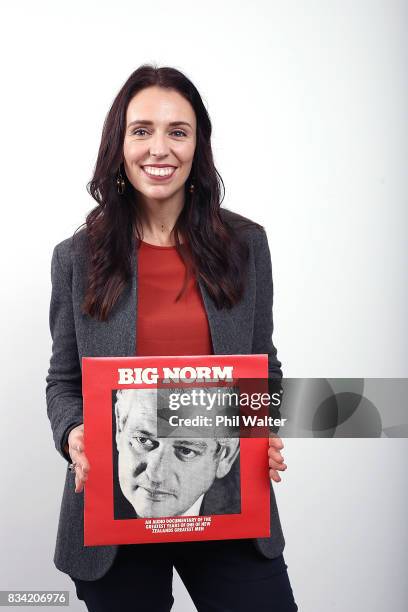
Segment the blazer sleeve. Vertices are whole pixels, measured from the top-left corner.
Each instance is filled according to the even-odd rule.
[[[270,252],[266,233],[264,229],[256,230],[254,241],[254,249],[256,280],[256,295],[253,340],[253,344],[252,349],[253,353],[268,353],[268,368],[269,378],[276,379],[282,379],[281,363],[277,357],[277,350],[274,345],[272,340],[273,328],[273,316],[272,312],[273,302],[273,288],[272,269]]]
[[[277,357],[277,350],[272,341],[273,327],[273,316],[272,312],[273,302],[273,284],[271,258],[267,237],[264,228],[257,231],[254,245],[256,277],[256,298],[253,343],[253,353],[268,353],[268,388],[270,397],[278,392],[282,401],[283,395],[281,363]],[[281,402],[276,406],[272,403],[269,408],[269,415],[274,419],[281,419]],[[278,434],[280,426],[274,426],[269,429],[272,434]]]
[[[60,257],[61,243],[54,248],[51,263],[51,277],[52,287],[49,314],[49,323],[52,340],[52,352],[50,360],[50,365],[46,379],[46,395],[47,413],[50,420],[55,446],[64,459],[70,462],[70,457],[65,453],[64,448],[70,430],[83,422],[82,378],[77,346],[73,310],[72,293],[69,281],[69,272],[63,267]]]

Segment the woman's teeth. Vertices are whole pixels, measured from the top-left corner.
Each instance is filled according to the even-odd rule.
[[[170,176],[175,170],[175,168],[173,167],[158,168],[156,167],[144,166],[143,168],[146,173],[151,175],[158,176]]]

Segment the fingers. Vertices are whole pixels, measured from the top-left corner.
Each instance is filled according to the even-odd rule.
[[[269,461],[268,459],[269,467],[270,469],[275,470],[284,471],[287,469],[287,465],[284,462],[284,458],[281,456],[277,457],[271,456],[269,454]]]
[[[280,482],[281,480],[281,478],[276,470],[270,469],[269,471],[269,475],[270,479],[271,479],[276,482]]]
[[[83,451],[79,451],[75,448],[70,449],[70,453],[71,457],[75,463],[75,492],[79,493],[83,491],[84,485],[88,478],[88,474],[90,470],[89,462],[86,456]]]
[[[276,482],[280,482],[281,478],[278,471],[283,471],[287,469],[287,466],[284,462],[284,458],[280,451],[283,449],[284,445],[281,439],[278,436],[274,435],[269,438],[268,458],[269,468],[269,474],[270,478]]]
[[[88,480],[89,467],[89,463],[81,462],[78,459],[74,461],[76,462],[75,469],[75,492],[78,493],[82,492],[84,487],[85,482]]]
[[[280,451],[272,447],[269,447],[268,452],[268,456],[273,460],[279,463],[283,462],[283,456]]]
[[[84,490],[84,485],[88,478],[88,474],[90,470],[90,464],[84,452],[83,431],[83,425],[80,425],[72,430],[68,438],[68,448],[70,456],[75,465],[75,492],[80,493]]]
[[[281,453],[281,448],[283,448],[283,444],[281,444],[278,449],[274,446],[269,446],[268,450],[269,464],[271,468],[278,469],[285,465],[284,462],[284,458],[282,454]]]
[[[75,493],[80,493],[83,491],[84,485],[84,484],[81,479],[78,475],[77,470],[80,468],[76,467],[75,482]]]
[[[81,469],[84,473],[88,473],[90,469],[90,465],[88,460],[83,450],[84,449],[78,450],[78,447],[69,447],[69,452],[72,459]]]
[[[284,447],[284,445],[281,438],[275,434],[271,434],[271,436],[269,438],[269,446],[274,448],[280,450]]]

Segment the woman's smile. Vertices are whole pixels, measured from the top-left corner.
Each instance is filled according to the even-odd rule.
[[[143,172],[145,176],[155,181],[163,181],[170,180],[176,172],[177,168],[173,166],[166,166],[160,167],[154,166],[146,165],[141,167]]]

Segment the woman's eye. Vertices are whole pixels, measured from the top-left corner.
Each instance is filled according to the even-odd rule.
[[[140,132],[146,132],[146,130],[142,128],[139,128],[135,130],[131,133],[134,134],[141,135],[136,133]]]
[[[148,133],[146,132],[148,131],[143,128],[138,128],[132,132],[132,135],[136,135],[143,136],[145,135],[140,133],[141,132]],[[173,134],[177,134],[177,137],[182,136],[180,137],[184,137],[188,135],[182,130],[174,130],[170,133]]]

